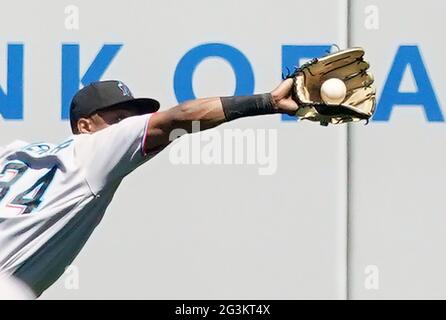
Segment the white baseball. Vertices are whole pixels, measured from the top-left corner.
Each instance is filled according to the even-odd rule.
[[[346,93],[346,87],[343,81],[336,78],[332,78],[325,81],[322,85],[320,91],[321,96],[322,100],[326,103],[333,104],[339,104],[345,99]]]

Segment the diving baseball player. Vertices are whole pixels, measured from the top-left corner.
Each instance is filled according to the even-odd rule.
[[[192,132],[193,122],[200,121],[200,130],[209,129],[237,118],[278,113],[297,115],[304,119],[319,122],[324,125],[364,120],[368,121],[375,109],[375,90],[372,86],[373,78],[367,71],[369,64],[363,60],[363,48],[352,48],[310,61],[299,68],[270,93],[239,97],[220,97],[199,99],[186,102],[158,113],[159,104],[156,100],[145,98],[134,98],[126,85],[119,81],[105,81],[93,83],[83,88],[74,96],[70,108],[70,121],[73,135],[58,144],[16,141],[0,149],[0,297],[6,286],[12,287],[16,278],[19,287],[26,284],[37,297],[61,276],[67,266],[72,262],[102,218],[123,178],[169,145],[179,135],[170,135],[176,129],[181,129],[185,132]],[[342,99],[331,103],[321,101],[320,86],[330,78],[341,79]],[[334,94],[338,98],[337,90],[325,92],[327,97]]]
[[[59,144],[43,142],[32,143],[16,141],[0,149],[0,288],[2,288],[2,277],[14,278],[27,285],[37,297],[60,277],[82,248],[95,228],[101,220],[123,178],[162,150],[171,142],[170,131],[180,128],[191,133],[193,121],[199,121],[201,130],[210,129],[228,121],[243,117],[278,113],[295,114],[298,106],[291,96],[293,80],[288,78],[270,93],[241,97],[223,97],[196,99],[157,113],[160,104],[155,100],[146,98],[134,98],[126,85],[119,81],[103,81],[93,83],[83,88],[74,96],[70,108],[70,121],[73,134]]]

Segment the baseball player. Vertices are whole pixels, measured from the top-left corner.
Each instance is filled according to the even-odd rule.
[[[367,71],[369,64],[363,60],[364,51],[360,48],[353,48],[313,60],[297,69],[270,93],[239,97],[220,97],[192,100],[160,112],[158,101],[147,98],[134,98],[127,86],[119,81],[105,81],[93,83],[83,88],[74,96],[70,108],[70,121],[73,135],[58,144],[16,141],[0,149],[0,291],[13,283],[26,284],[37,297],[61,276],[66,268],[76,257],[103,216],[123,178],[169,145],[178,135],[170,135],[176,128],[191,133],[193,122],[200,121],[200,130],[209,129],[237,118],[280,113],[298,116],[324,125],[363,120],[368,120],[375,110],[375,90],[372,86],[373,78]],[[346,96],[333,104],[321,100],[320,88],[323,83],[332,78],[342,79]]]
[[[180,128],[191,133],[193,121],[199,121],[201,130],[212,128],[228,121],[243,117],[278,113],[295,114],[298,105],[291,97],[292,79],[286,79],[271,93],[240,97],[220,97],[192,100],[158,113],[159,104],[156,100],[145,98],[134,98],[126,85],[119,81],[103,81],[93,83],[83,88],[74,96],[70,108],[70,121],[73,134],[59,144],[42,142],[34,143],[16,141],[0,149],[0,288],[2,277],[11,276],[26,284],[37,297],[60,277],[82,248],[95,228],[101,220],[123,178],[162,150],[171,142],[170,131]]]

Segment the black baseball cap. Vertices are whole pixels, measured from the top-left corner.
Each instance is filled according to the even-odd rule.
[[[116,80],[103,81],[93,82],[78,91],[73,98],[70,107],[70,121],[72,130],[74,133],[78,120],[83,117],[88,117],[97,111],[121,105],[136,107],[140,110],[140,114],[152,113],[157,111],[161,104],[156,100],[149,98],[134,98],[130,90],[123,82]]]

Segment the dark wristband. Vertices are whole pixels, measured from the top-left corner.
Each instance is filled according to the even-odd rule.
[[[220,97],[226,120],[229,121],[239,118],[243,117],[261,115],[277,113],[270,93],[260,94],[249,96]]]

